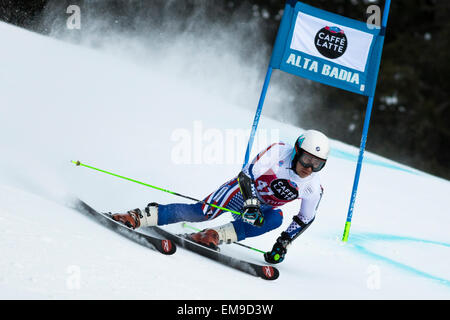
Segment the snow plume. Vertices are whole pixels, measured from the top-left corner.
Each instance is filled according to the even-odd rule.
[[[51,36],[106,51],[115,55],[132,61],[140,67],[149,69],[152,77],[175,82],[179,85],[193,90],[192,95],[208,95],[218,100],[254,110],[258,102],[272,48],[272,42],[265,39],[273,30],[269,32],[264,18],[252,16],[253,8],[249,5],[244,4],[233,10],[228,10],[227,5],[205,0],[177,1],[121,1],[119,6],[115,1],[88,1],[80,2],[80,29],[68,29],[68,19],[73,15],[66,9],[76,1],[53,1],[47,6],[42,23]],[[292,121],[292,112],[299,112],[314,104],[316,98],[310,94],[310,84],[305,81],[294,81],[291,77],[274,72],[265,105],[264,115],[288,122]]]

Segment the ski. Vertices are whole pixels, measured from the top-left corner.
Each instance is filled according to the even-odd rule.
[[[152,227],[153,230],[165,238],[171,240],[178,245],[188,250],[218,262],[222,264],[244,272],[253,276],[268,280],[276,280],[279,276],[279,271],[275,267],[255,264],[223,254],[215,250],[201,245],[186,238],[182,235],[173,234],[159,227]]]
[[[151,249],[158,251],[163,254],[168,255],[174,254],[176,251],[176,246],[171,239],[160,239],[140,232],[132,229],[114,220],[107,214],[98,212],[90,206],[83,201],[78,199],[75,204],[75,209],[90,216],[94,218],[103,225],[109,229],[110,229],[133,241]]]

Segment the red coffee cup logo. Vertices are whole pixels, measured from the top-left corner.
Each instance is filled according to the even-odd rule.
[[[333,26],[332,27],[326,26],[318,31],[315,37],[315,45],[318,51],[324,56],[331,59],[335,59],[338,58],[344,54],[347,48],[347,38],[343,30],[337,27]]]

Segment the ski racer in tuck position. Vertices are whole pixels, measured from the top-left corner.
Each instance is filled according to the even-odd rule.
[[[278,263],[284,260],[289,245],[312,224],[315,218],[317,209],[323,193],[318,172],[325,166],[330,148],[328,138],[321,132],[314,130],[308,130],[297,139],[294,147],[281,142],[273,144],[261,151],[251,163],[247,164],[237,176],[224,184],[204,199],[203,201],[243,213],[240,215],[233,214],[234,221],[217,227],[206,229],[200,232],[187,235],[191,240],[214,249],[220,244],[237,242],[249,237],[255,237],[277,228],[282,224],[283,214],[279,207],[293,200],[301,199],[301,205],[299,213],[295,216],[287,229],[277,238],[272,250],[264,254],[265,260],[270,263]],[[225,211],[207,205],[201,202],[193,204],[180,204],[176,203],[164,205],[152,202],[142,209],[137,208],[124,213],[113,214],[112,218],[132,228],[147,227],[170,224],[183,221],[198,222],[214,219]]]

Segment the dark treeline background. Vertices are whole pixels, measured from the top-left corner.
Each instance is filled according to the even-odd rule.
[[[392,0],[385,43],[367,144],[367,150],[450,180],[450,118],[449,114],[450,90],[450,0]],[[269,46],[273,45],[285,2],[277,0],[163,0],[140,1],[134,0],[91,0],[53,1],[49,0],[31,1],[0,0],[0,19],[34,31],[47,34],[50,28],[48,17],[43,20],[43,15],[53,6],[66,7],[70,4],[84,5],[90,1],[90,8],[97,6],[99,11],[106,11],[115,17],[115,28],[137,28],[132,16],[147,15],[155,21],[161,13],[154,9],[160,4],[161,8],[169,6],[173,15],[181,21],[186,20],[201,6],[203,11],[203,23],[225,23],[239,15],[239,19],[257,21]],[[314,94],[320,95],[321,104],[310,109],[309,116],[319,128],[325,128],[328,135],[359,147],[367,98],[320,84],[312,84]],[[367,20],[366,8],[375,3],[383,9],[384,1],[344,0],[303,0],[303,2],[332,12],[363,21]],[[306,117],[299,114],[297,119],[292,115],[292,123],[301,126]]]

